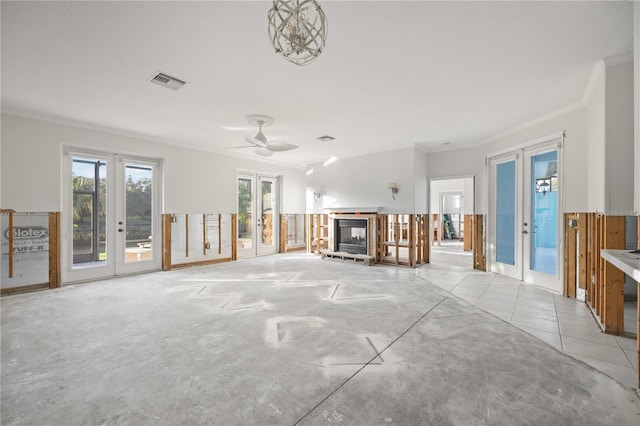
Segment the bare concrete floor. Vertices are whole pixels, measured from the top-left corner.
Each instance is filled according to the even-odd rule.
[[[308,254],[289,254],[251,259],[198,268],[128,277],[66,287],[56,290],[1,298],[2,324],[1,420],[3,425],[87,425],[118,424],[143,425],[309,425],[332,424],[371,425],[386,424],[419,425],[431,424],[638,425],[640,420],[639,394],[590,366],[567,355],[539,339],[443,290],[428,280],[430,264],[416,269],[374,266],[327,260]]]

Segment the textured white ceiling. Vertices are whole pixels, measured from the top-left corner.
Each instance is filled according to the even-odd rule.
[[[580,101],[595,61],[632,50],[632,2],[483,2],[319,1],[328,17],[329,31],[325,53],[312,64],[301,68],[275,55],[267,37],[267,14],[272,2],[73,2],[2,2],[2,111],[93,126],[216,152],[255,155],[251,149],[230,151],[227,147],[244,145],[243,137],[257,132],[226,130],[224,126],[247,127],[246,115],[265,114],[275,118],[275,123],[263,132],[268,136],[286,137],[300,149],[274,155],[273,160],[301,167],[310,162],[420,144],[426,149],[453,148],[481,141],[540,116]],[[189,82],[177,92],[162,88],[147,81],[159,70]],[[331,142],[320,142],[314,138],[328,134],[337,138]]]

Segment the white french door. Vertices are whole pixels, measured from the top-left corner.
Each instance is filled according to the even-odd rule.
[[[522,190],[522,162],[520,153],[514,152],[490,160],[489,179],[492,185],[489,193],[490,209],[490,270],[519,280],[523,278],[522,251],[523,239],[522,226]]]
[[[560,177],[561,139],[556,139],[543,143],[537,144],[489,158],[489,206],[491,219],[489,233],[490,270],[516,279],[546,287],[556,291],[561,291],[561,232],[561,192]]]
[[[74,282],[161,269],[161,230],[160,226],[161,198],[161,161],[157,160],[90,151],[73,150],[65,150],[64,162],[62,227],[63,231],[63,283]]]
[[[239,257],[273,254],[277,252],[279,222],[278,199],[278,181],[276,177],[264,176],[256,174],[238,174],[238,180],[237,253]]]

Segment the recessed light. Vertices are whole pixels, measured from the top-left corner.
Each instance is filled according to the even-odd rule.
[[[335,138],[331,136],[327,135],[325,135],[323,136],[317,137],[316,139],[324,142],[328,142],[334,140]]]
[[[442,144],[443,146],[447,146],[451,144],[451,142],[443,142]]]
[[[306,175],[308,176],[312,174],[314,171],[314,169],[310,169],[306,171]]]

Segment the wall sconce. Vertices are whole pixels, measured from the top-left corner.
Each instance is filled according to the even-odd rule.
[[[321,194],[319,190],[313,190],[313,195],[314,201],[316,204],[320,200]]]
[[[173,223],[177,223],[177,218],[176,214],[171,214],[170,218],[170,222]]]
[[[392,183],[388,183],[388,189],[390,189],[394,200],[396,199],[395,196],[398,192],[398,187],[397,183],[393,182]]]

